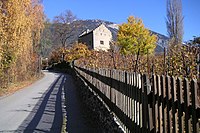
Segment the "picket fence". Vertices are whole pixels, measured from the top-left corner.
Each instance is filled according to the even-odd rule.
[[[186,78],[184,79],[173,77],[165,76],[153,75],[149,77],[147,75],[131,72],[122,71],[118,70],[114,70],[91,68],[79,67],[75,66],[74,68],[78,76],[84,80],[87,84],[104,102],[114,114],[123,128],[125,132],[144,133],[152,132],[155,133],[196,133],[200,132],[200,115],[199,96],[198,98],[199,90],[199,85],[195,79],[189,82]]]

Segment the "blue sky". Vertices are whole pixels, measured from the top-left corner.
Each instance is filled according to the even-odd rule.
[[[121,24],[127,21],[128,16],[132,15],[141,18],[146,27],[152,30],[167,36],[167,31],[165,22],[166,14],[166,0],[109,0],[97,0],[99,1],[91,0],[43,0],[44,7],[45,13],[50,20],[52,20],[54,16],[58,15],[66,10],[70,10],[80,19],[100,19],[109,21]],[[184,41],[186,41],[193,38],[193,36],[200,36],[200,10],[199,8],[200,4],[200,0],[182,0],[183,7],[184,25]]]

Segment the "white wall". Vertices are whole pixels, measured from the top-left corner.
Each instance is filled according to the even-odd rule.
[[[106,25],[101,24],[103,25],[101,25],[93,31],[93,40],[94,44],[92,45],[94,45],[94,49],[97,50],[103,50],[108,51],[106,50],[110,49],[110,44],[109,44],[112,39],[112,34],[109,29],[104,26]],[[99,43],[102,41],[103,41],[103,44]]]

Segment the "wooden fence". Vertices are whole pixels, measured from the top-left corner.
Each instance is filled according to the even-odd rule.
[[[162,76],[154,75],[149,79],[147,75],[143,75],[138,73],[134,73],[117,70],[100,69],[88,68],[74,67],[77,75],[83,79],[93,91],[97,93],[115,115],[125,131],[127,132],[144,133],[150,132],[169,133],[196,133],[200,132],[199,120],[200,118],[200,112],[199,101],[197,93],[199,85],[195,79],[190,82],[186,79],[174,78],[176,77]]]

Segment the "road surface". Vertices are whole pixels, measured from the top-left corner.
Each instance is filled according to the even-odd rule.
[[[77,93],[75,84],[71,76],[69,75],[58,73],[44,71],[44,75],[45,74],[44,78],[25,88],[13,94],[6,97],[0,97],[0,133],[15,132],[19,133],[23,132],[27,133],[40,132],[38,133],[45,132],[60,133],[63,123],[63,116],[65,115],[67,119],[67,133],[79,133],[96,132],[100,132],[95,127],[91,125],[91,123],[88,124],[87,122],[89,118],[85,118],[84,113],[81,108],[81,107]]]

